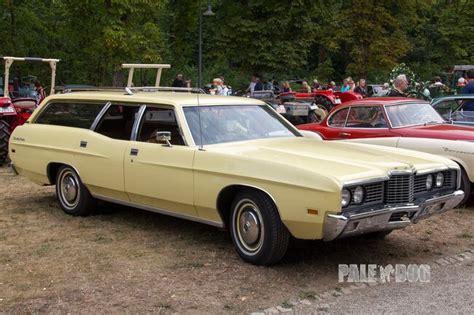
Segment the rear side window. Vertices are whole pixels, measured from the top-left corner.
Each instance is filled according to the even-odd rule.
[[[132,131],[137,115],[138,111],[140,107],[136,105],[122,105],[114,104],[109,107],[99,123],[95,131],[98,133],[111,138],[121,140],[130,140]]]
[[[89,129],[100,111],[106,104],[86,103],[64,102],[66,103],[49,103],[46,107],[39,115],[35,122],[38,124],[45,124],[72,127]]]

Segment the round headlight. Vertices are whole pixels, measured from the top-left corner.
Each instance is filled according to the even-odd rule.
[[[359,186],[354,190],[353,197],[353,201],[355,204],[359,204],[362,203],[364,196],[364,191],[363,187]]]
[[[436,187],[439,187],[443,186],[444,182],[444,177],[443,172],[442,174],[441,172],[436,175],[436,183],[435,181]]]
[[[351,194],[349,190],[345,188],[342,190],[341,197],[341,203],[342,207],[345,207],[349,205],[351,200]]]
[[[426,188],[427,190],[431,190],[431,189],[433,185],[433,177],[432,175],[428,175],[426,179]]]

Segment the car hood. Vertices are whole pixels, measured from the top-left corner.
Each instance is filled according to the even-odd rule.
[[[416,137],[431,138],[451,140],[474,140],[474,128],[467,126],[449,124],[438,124],[415,126],[414,127],[398,128],[392,129],[393,132],[402,136],[407,137]]]
[[[372,179],[376,177],[385,177],[389,171],[400,170],[410,170],[414,168],[419,171],[449,166],[453,166],[453,162],[441,157],[414,151],[378,146],[354,143],[346,143],[297,137],[298,138],[277,138],[247,141],[205,146],[206,151],[214,152],[229,155],[247,160],[254,160],[265,161],[267,166],[276,165],[282,170],[295,169],[303,170],[308,173],[312,172],[332,178],[342,184],[354,181]]]

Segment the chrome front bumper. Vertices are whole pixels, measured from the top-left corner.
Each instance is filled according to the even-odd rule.
[[[330,241],[340,238],[359,235],[374,232],[387,230],[400,229],[424,219],[434,214],[441,213],[451,209],[458,205],[464,197],[464,192],[457,189],[454,193],[426,200],[418,205],[414,205],[391,207],[384,208],[377,210],[354,214],[327,215],[324,230],[324,241]],[[402,216],[393,221],[392,217],[398,214],[407,214],[407,216]]]

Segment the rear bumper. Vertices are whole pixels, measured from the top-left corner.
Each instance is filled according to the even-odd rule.
[[[335,215],[331,214],[327,215],[324,227],[324,240],[329,241],[341,238],[380,231],[398,229],[403,228],[411,224],[429,217],[434,214],[441,213],[451,209],[458,205],[464,197],[464,191],[458,190],[451,194],[428,199],[418,205],[401,206],[389,207],[378,210],[351,215],[345,214]]]

